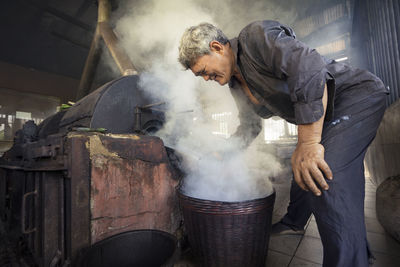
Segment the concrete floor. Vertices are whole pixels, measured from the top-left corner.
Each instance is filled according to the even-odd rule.
[[[288,235],[274,236],[270,238],[268,257],[266,263],[265,267],[315,267],[322,266],[323,254],[322,245],[314,217],[311,217],[306,227],[306,231],[304,236],[294,236]],[[365,215],[368,239],[376,260],[373,267],[396,267],[400,266],[400,243],[395,240],[387,234],[379,223],[376,217],[375,204],[375,196],[376,186],[372,184],[371,180],[367,176],[366,182]],[[273,223],[279,221],[286,211],[289,200],[290,180],[282,180],[274,182],[274,184],[277,194],[273,216]],[[185,257],[174,266],[176,267],[186,267],[195,266],[191,256]]]

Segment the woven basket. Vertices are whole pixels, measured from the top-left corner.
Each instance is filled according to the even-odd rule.
[[[236,267],[252,267],[265,266],[267,254],[272,218],[273,207],[275,200],[275,192],[266,197],[258,199],[239,202],[228,202],[204,200],[190,197],[185,195],[181,190],[177,190],[183,215],[188,238],[194,252],[203,266],[211,267],[213,266]]]

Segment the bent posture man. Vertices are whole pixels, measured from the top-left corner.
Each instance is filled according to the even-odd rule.
[[[187,69],[191,69],[196,76],[201,76],[206,80],[214,80],[223,85],[229,83],[232,94],[238,105],[240,124],[234,136],[242,137],[248,145],[261,130],[260,117],[266,118],[277,115],[290,122],[298,125],[298,144],[292,156],[292,166],[295,182],[292,183],[288,211],[280,224],[295,229],[303,229],[311,214],[315,215],[324,250],[324,267],[367,267],[369,253],[364,220],[364,171],[363,160],[367,147],[373,139],[384,112],[386,90],[382,82],[373,74],[330,60],[326,60],[315,51],[296,39],[293,30],[275,21],[259,21],[249,25],[242,30],[237,38],[229,41],[221,30],[208,23],[204,23],[187,29],[183,35],[179,49],[179,61]]]

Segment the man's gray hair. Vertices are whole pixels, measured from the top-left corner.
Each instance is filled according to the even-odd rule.
[[[226,44],[229,40],[222,31],[213,25],[209,23],[202,23],[200,24],[186,29],[180,41],[179,52],[179,62],[187,69],[191,67],[199,57],[210,53],[210,43],[215,40],[222,44]]]

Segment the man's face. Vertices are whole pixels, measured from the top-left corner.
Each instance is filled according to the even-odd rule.
[[[200,57],[197,60],[190,68],[195,75],[203,77],[205,81],[212,80],[217,81],[220,85],[224,85],[229,82],[233,74],[233,61],[232,54],[229,44],[223,45],[215,41],[216,44],[210,43],[211,53]]]

